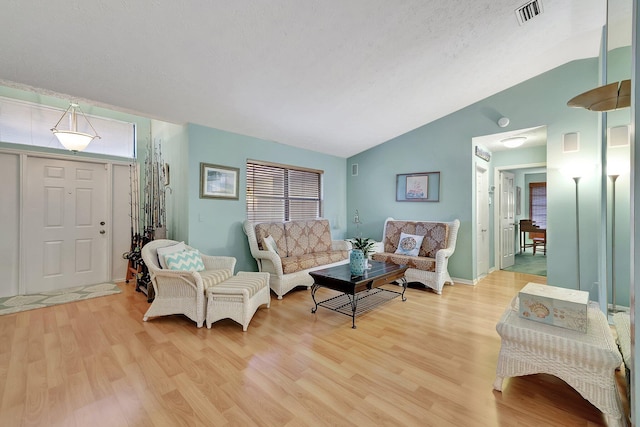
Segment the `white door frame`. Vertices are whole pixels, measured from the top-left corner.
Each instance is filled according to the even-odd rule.
[[[500,227],[498,226],[500,222],[500,210],[495,208],[495,206],[499,206],[499,192],[494,192],[494,215],[492,227],[493,227],[494,241],[494,258],[495,268],[499,270],[499,263],[501,258],[500,237]],[[510,170],[532,168],[547,168],[547,162],[536,162],[538,163],[519,164],[504,166],[494,167],[494,184],[500,181],[500,171]]]
[[[18,183],[19,191],[18,209],[20,213],[19,218],[19,238],[17,244],[19,248],[18,290],[20,294],[24,294],[26,287],[25,279],[28,266],[29,254],[27,254],[23,240],[25,237],[25,222],[23,216],[23,212],[25,212],[26,203],[24,191],[26,190],[27,160],[30,157],[35,157],[80,162],[104,164],[107,169],[107,179],[109,183],[107,186],[107,220],[112,226],[108,238],[107,268],[109,281],[115,279],[112,272],[113,260],[113,239],[115,228],[119,225],[113,222],[113,165],[120,165],[126,166],[135,161],[135,158],[130,161],[125,160],[121,161],[95,158],[83,156],[52,153],[45,153],[36,151],[7,148],[1,148],[0,152],[4,153],[17,155],[19,158],[19,172],[20,182]]]
[[[475,275],[478,280],[488,274],[491,270],[489,263],[490,237],[489,196],[489,171],[487,166],[476,163],[475,170],[476,219],[475,223],[476,243],[475,247],[476,253],[475,259],[476,265]],[[478,230],[478,225],[481,218],[481,209],[485,210],[486,221],[485,228]],[[486,261],[486,270],[482,271],[478,268],[482,256]],[[481,189],[477,177],[480,172],[484,175],[484,182]],[[477,196],[482,193],[482,200]],[[479,238],[483,235],[483,239]]]

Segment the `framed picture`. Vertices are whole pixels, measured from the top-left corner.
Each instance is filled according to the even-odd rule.
[[[239,169],[231,167],[204,163],[200,163],[200,198],[230,199],[235,200],[239,198],[238,194],[239,180]]]
[[[439,202],[440,172],[421,172],[423,173],[399,174],[396,175],[396,201],[407,202]]]
[[[516,186],[516,215],[521,215],[521,207],[522,199],[521,201],[522,196],[521,195],[521,188],[520,186]]]

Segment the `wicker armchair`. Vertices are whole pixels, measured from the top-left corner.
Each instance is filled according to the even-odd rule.
[[[149,242],[142,248],[141,255],[148,269],[155,292],[155,298],[143,318],[145,322],[151,317],[179,314],[183,314],[192,320],[196,322],[198,328],[203,326],[206,316],[206,303],[205,292],[207,288],[215,285],[233,276],[236,261],[234,257],[201,255],[206,270],[198,272],[167,270],[160,267],[157,252],[158,248],[173,245],[179,243],[172,240],[160,239]],[[191,249],[188,245],[187,249]]]

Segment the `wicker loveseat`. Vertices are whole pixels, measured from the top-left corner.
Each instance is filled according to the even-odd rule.
[[[442,294],[442,289],[445,283],[454,284],[447,269],[449,257],[454,253],[460,221],[456,219],[450,222],[394,220],[393,218],[387,218],[384,225],[383,238],[384,252],[374,253],[371,259],[403,265],[409,265],[404,278],[409,282],[419,282],[432,289],[438,294]],[[418,255],[414,256],[395,253],[400,243],[400,238],[402,232],[412,235],[424,236]]]
[[[332,240],[329,221],[325,219],[291,221],[281,222],[264,222],[254,223],[248,220],[244,222],[244,230],[247,236],[251,253],[256,260],[259,271],[270,273],[270,287],[280,300],[284,294],[299,286],[310,287],[313,283],[313,278],[307,273],[311,271],[348,263],[351,244],[342,240]]]

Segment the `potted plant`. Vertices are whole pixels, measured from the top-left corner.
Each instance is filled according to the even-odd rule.
[[[372,254],[374,251],[375,240],[368,238],[357,237],[350,240],[351,241],[353,249],[357,249],[362,251],[364,255],[365,259],[368,259],[370,254]]]

